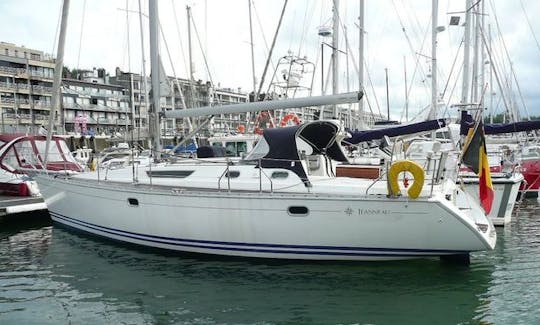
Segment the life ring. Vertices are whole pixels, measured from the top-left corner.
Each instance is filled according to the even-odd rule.
[[[279,125],[282,127],[286,126],[288,123],[288,122],[292,120],[292,121],[295,125],[299,125],[301,123],[300,119],[296,114],[292,113],[288,113],[282,118]]]
[[[398,182],[398,177],[399,173],[404,172],[409,172],[413,175],[414,179],[414,183],[410,187],[407,192],[409,197],[414,199],[418,198],[422,190],[425,178],[425,172],[423,168],[417,163],[413,161],[407,160],[403,160],[394,162],[391,166],[388,173],[388,180],[389,182],[391,195],[397,195],[401,193]]]

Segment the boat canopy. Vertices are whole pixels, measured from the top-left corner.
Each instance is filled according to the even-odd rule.
[[[50,171],[54,171],[69,170],[79,172],[83,171],[83,167],[73,158],[63,137],[54,136],[52,137],[48,155],[50,159],[45,167],[43,159],[46,149],[46,136],[40,135],[12,134],[2,134],[0,137],[1,148],[0,146],[0,164],[2,168],[12,172],[20,172],[31,169],[46,169]]]
[[[301,162],[305,155],[324,155],[331,159],[342,162],[347,162],[346,156],[343,152],[339,142],[341,138],[340,134],[340,126],[336,123],[332,121],[314,121],[302,125],[277,128],[269,128],[264,130],[263,137],[257,144],[253,150],[245,159],[245,161],[260,161],[260,166],[267,168],[281,168],[288,169],[294,172],[306,183],[308,182],[307,174]]]
[[[485,134],[491,134],[489,135],[509,133],[526,132],[540,129],[540,120],[536,120],[534,121],[524,121],[509,123],[504,123],[484,124],[484,130]],[[469,114],[465,111],[462,111],[461,120],[460,135],[466,135],[469,129],[473,127],[475,123],[474,118]]]
[[[392,137],[431,131],[445,127],[447,124],[445,119],[438,119],[434,120],[431,120],[400,126],[381,129],[356,131],[349,131],[352,136],[344,140],[347,144],[358,144],[358,143],[381,139],[385,136]]]

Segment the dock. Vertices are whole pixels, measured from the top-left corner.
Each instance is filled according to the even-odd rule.
[[[28,197],[6,196],[0,196],[0,222],[7,220],[19,215],[24,215],[26,219],[29,216],[33,216],[35,211],[35,216],[40,218],[47,215],[47,206],[44,201],[43,197]]]

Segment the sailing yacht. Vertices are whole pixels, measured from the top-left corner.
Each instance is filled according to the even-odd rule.
[[[405,192],[389,193],[387,179],[364,179],[332,176],[337,162],[347,161],[339,143],[344,134],[336,121],[317,121],[301,125],[267,130],[252,152],[241,162],[233,163],[188,159],[181,162],[137,166],[134,175],[131,168],[121,168],[109,171],[105,180],[96,171],[55,178],[41,174],[35,176],[46,199],[53,221],[96,235],[134,244],[187,252],[248,257],[323,260],[390,260],[453,255],[465,256],[472,251],[493,249],[496,241],[494,226],[474,200],[451,181],[443,178],[429,179],[415,199]]]
[[[40,187],[54,222],[92,234],[122,242],[176,251],[227,256],[280,259],[372,261],[435,257],[459,257],[468,262],[470,252],[494,249],[496,242],[495,228],[475,200],[456,186],[455,181],[444,177],[442,168],[435,176],[425,177],[423,169],[415,170],[417,178],[411,189],[400,189],[395,174],[407,161],[388,161],[386,166],[392,173],[376,179],[335,176],[337,163],[348,162],[340,142],[348,135],[338,121],[321,120],[287,127],[266,129],[252,151],[243,160],[185,159],[174,162],[159,162],[110,170],[104,175],[100,170],[62,175],[39,173],[34,176]],[[334,95],[163,112],[166,118],[197,116],[326,105],[359,102],[362,92]],[[157,1],[150,1],[150,22],[153,100],[155,108],[159,108],[159,75],[157,47],[154,42],[157,38]],[[154,136],[154,154],[159,155],[159,136]]]

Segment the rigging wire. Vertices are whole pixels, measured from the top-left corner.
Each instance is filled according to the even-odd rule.
[[[299,43],[297,55],[298,56],[300,57],[302,50],[303,46],[305,45],[306,37],[314,15],[313,13],[315,9],[315,6],[307,5],[306,8],[304,15],[304,23],[300,25],[303,26],[303,30],[301,34],[301,38]],[[315,2],[308,2],[308,4],[312,4]]]
[[[537,47],[540,52],[540,44],[537,38],[533,29],[526,11],[524,7],[523,2],[524,1],[520,0],[520,4],[525,17],[529,28],[534,39]]]
[[[196,37],[198,42],[199,47],[201,51],[201,55],[202,55],[205,66],[206,67],[210,83],[212,87],[214,86],[214,82],[213,82],[211,74],[210,69],[206,55],[204,51],[204,48],[196,26],[195,21],[193,16],[190,11],[190,15],[195,34]]]
[[[446,77],[446,82],[441,93],[441,98],[445,98],[444,97],[447,91],[452,76],[460,53],[460,51],[464,43],[463,38],[460,43],[450,69],[450,73],[449,74],[447,79]],[[458,71],[456,75],[457,75],[461,72],[461,68],[460,67],[460,71]],[[453,93],[453,92],[454,91],[450,92]]]
[[[516,74],[511,61],[510,58],[506,44],[503,38],[496,12],[495,7],[492,0],[490,0],[490,5],[492,9],[494,16],[494,18],[498,33],[499,33],[502,44],[502,47],[504,51],[505,57],[510,62],[511,72],[510,70],[510,75],[514,80],[517,85],[519,83],[518,82]],[[528,117],[530,116],[527,106],[524,106],[525,111]],[[518,85],[518,92],[520,96],[523,103],[524,103],[523,96],[522,96]],[[518,113],[519,112],[512,112],[516,114],[514,117],[517,117]],[[508,107],[506,108],[509,110],[512,108]],[[485,43],[485,38],[484,41]]]
[[[77,59],[77,66],[76,64],[77,70],[80,68],[80,57],[82,46],[82,42],[84,26],[84,22],[86,14],[86,0],[84,0],[83,3],[82,14],[81,23],[81,27],[79,39],[79,45]],[[126,9],[127,7],[127,0],[126,1]]]
[[[51,53],[53,56],[55,52],[56,54],[57,39],[59,36],[60,27],[62,14],[63,2],[60,2],[59,10],[58,12],[58,16],[57,25],[55,33],[55,37],[54,37],[52,49],[50,53]]]
[[[265,53],[266,56],[269,56],[270,50],[267,39],[266,39],[263,27],[256,7],[255,2],[252,2],[252,9],[259,27],[261,36],[265,47],[266,52]],[[274,62],[272,58],[270,58],[270,64],[273,70],[277,70]]]
[[[186,60],[186,56],[184,51],[183,42],[181,36],[182,34],[180,30],[179,22],[177,14],[176,7],[174,4],[174,0],[171,0],[171,4],[173,8],[173,14],[175,22],[179,46],[181,55],[184,65],[185,71],[189,71],[189,68],[188,63]]]
[[[394,1],[392,1],[392,4],[397,16],[404,35],[410,50],[413,55],[415,66],[413,73],[411,77],[411,81],[415,80],[417,73],[421,73],[422,83],[424,83],[427,77],[420,63],[420,57],[419,53],[414,50],[414,47],[406,29],[398,9]],[[408,90],[407,91],[407,96],[410,96],[413,88],[414,82],[411,82]],[[423,51],[427,37],[426,35],[422,41],[420,48],[420,51]]]
[[[285,11],[286,8],[288,3],[288,0],[284,0],[283,8],[282,9],[278,23],[276,31],[273,38],[272,43],[270,50],[270,53],[268,54],[267,61],[265,65],[259,86],[256,95],[255,93],[255,98],[259,98],[258,97],[262,89],[264,81],[269,64],[271,60],[272,54],[279,31],[280,30]]]

